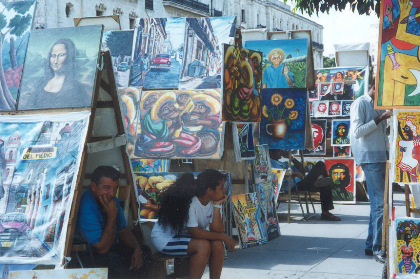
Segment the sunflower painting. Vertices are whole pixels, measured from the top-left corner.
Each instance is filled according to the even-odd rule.
[[[254,122],[260,122],[261,118],[261,102],[260,95],[262,76],[262,53],[256,51],[224,44],[224,54],[223,99],[223,121]]]
[[[262,113],[260,131],[260,144],[268,144],[270,149],[283,149],[287,150],[294,149],[298,150],[305,148],[305,136],[307,93],[305,89],[287,89],[262,89]]]

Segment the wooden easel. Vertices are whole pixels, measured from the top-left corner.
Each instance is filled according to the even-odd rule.
[[[130,161],[126,151],[126,137],[114,77],[111,58],[109,51],[105,51],[100,53],[100,63],[97,70],[95,87],[88,130],[86,140],[86,144],[83,151],[82,158],[76,182],[76,186],[68,226],[64,251],[64,257],[70,257],[72,250],[80,250],[80,247],[74,247],[72,242],[76,227],[78,211],[81,194],[88,184],[89,186],[92,171],[98,166],[103,165],[117,165],[121,173],[120,184],[120,191],[128,191],[128,196],[127,200],[130,205],[133,220],[138,220],[138,206],[135,193]],[[135,235],[142,240],[141,230],[139,226],[135,226],[136,231]]]

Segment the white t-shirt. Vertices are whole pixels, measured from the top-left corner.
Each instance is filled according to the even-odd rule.
[[[187,223],[187,227],[199,227],[206,230],[210,223],[211,224],[213,218],[213,214],[214,210],[212,200],[206,206],[202,205],[197,196],[193,197],[190,205],[189,214],[189,218]],[[158,251],[162,251],[172,239],[174,235],[171,228],[168,225],[165,230],[157,221],[154,226],[152,230],[151,236],[152,242],[155,247]]]

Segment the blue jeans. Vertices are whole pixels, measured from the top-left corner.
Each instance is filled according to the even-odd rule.
[[[366,249],[372,249],[373,253],[377,254],[381,253],[382,239],[382,231],[384,199],[385,176],[386,162],[380,162],[376,163],[370,163],[360,164],[365,174],[367,187],[370,203],[370,218],[369,223],[368,236],[366,242]]]

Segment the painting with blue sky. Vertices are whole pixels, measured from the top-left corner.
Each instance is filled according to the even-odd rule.
[[[87,26],[66,28],[44,29],[40,29],[32,30],[28,46],[27,53],[18,102],[18,110],[48,109],[57,108],[90,107],[92,102],[92,96],[94,88],[102,36],[102,25]]]
[[[20,2],[0,3],[0,34],[1,32],[2,43],[0,47],[2,67],[0,70],[5,78],[0,80],[1,87],[2,89],[0,95],[0,110],[6,111],[16,109],[16,102],[18,95],[27,48],[28,41],[31,28],[32,28],[33,16],[35,12],[36,1],[22,1]]]
[[[262,88],[306,88],[307,53],[308,45],[308,38],[303,38],[301,39],[277,40],[271,40],[245,41],[245,47],[263,53],[263,62],[262,60],[263,73]]]
[[[45,260],[50,264],[60,264],[63,256],[68,222],[82,153],[87,131],[89,112],[74,113],[50,115],[28,115],[0,116],[0,245],[2,249],[0,255],[0,262],[5,262],[13,264],[38,263]],[[7,229],[19,227],[18,233],[11,234]]]
[[[138,19],[135,31],[132,57],[133,63],[130,75],[130,86],[141,86],[145,89],[177,89],[179,86],[179,78],[182,67],[182,61],[184,52],[185,24],[186,19],[183,17],[173,17],[171,18],[144,18]]]
[[[307,93],[307,89],[284,89],[262,89],[262,114],[260,126],[260,144],[268,144],[270,149],[279,149],[290,150],[292,149],[301,150],[305,149],[305,136]]]

